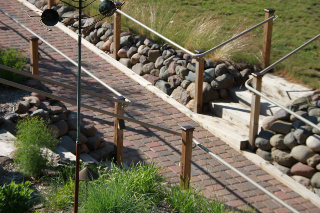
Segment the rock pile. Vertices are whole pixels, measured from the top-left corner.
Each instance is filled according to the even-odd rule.
[[[194,96],[196,73],[196,64],[194,59],[189,55],[182,52],[183,51],[173,49],[169,44],[160,45],[151,39],[146,37],[122,31],[120,41],[120,49],[117,54],[120,57],[119,62],[130,68],[135,72],[143,77],[165,93],[169,95],[179,102],[185,105],[190,109],[194,109]],[[206,104],[214,100],[228,98],[228,89],[241,85],[247,80],[249,75],[253,72],[258,72],[260,68],[247,63],[232,64],[227,62],[215,62],[211,60],[205,60],[204,70],[203,99],[203,103]],[[100,49],[109,53],[113,53],[113,23],[101,22],[94,24],[95,20],[84,15],[82,21],[83,33],[83,37]],[[60,14],[61,22],[76,32],[79,22],[75,19],[79,14],[71,8],[61,4],[53,7]],[[47,9],[46,0],[28,0],[42,10]]]
[[[60,139],[60,144],[75,155],[76,149],[77,114],[68,110],[62,102],[56,100],[50,99],[35,93],[31,93],[31,96],[23,97],[23,100],[17,102],[14,112],[7,115],[4,118],[0,117],[0,129],[3,128],[15,135],[16,131],[16,125],[19,120],[27,116],[34,117],[40,117],[48,121],[50,130],[55,137]],[[113,150],[113,144],[107,142],[102,138],[97,135],[97,131],[93,124],[82,124],[80,132],[81,153],[87,153],[98,161],[105,160]],[[51,93],[51,91],[40,82],[35,80],[28,80],[25,85]]]
[[[256,153],[263,158],[271,162],[284,173],[289,175],[298,182],[307,187],[314,190],[320,196],[320,131],[317,129],[307,125],[294,116],[281,109],[272,116],[266,117],[263,121],[263,129],[256,138],[255,142],[257,149]],[[320,127],[320,91],[315,91],[312,96],[303,97],[293,101],[286,106],[299,115],[305,118]]]

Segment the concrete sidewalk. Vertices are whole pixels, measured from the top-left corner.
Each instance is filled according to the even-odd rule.
[[[194,137],[208,148],[252,179],[300,212],[320,212],[319,208],[287,186],[283,184],[249,160],[244,153],[232,148],[179,110],[148,90],[142,85],[133,80],[121,71],[108,63],[91,50],[83,46],[82,53],[83,66],[103,81],[111,86],[133,102],[133,104],[125,109],[125,115],[141,121],[153,124],[176,131],[181,131],[181,126],[191,126],[195,127]],[[252,207],[258,212],[291,212],[286,208],[272,199],[240,176],[223,165],[199,148],[194,148],[192,158],[192,186],[200,190],[208,197],[220,199],[228,205],[237,209],[247,210]],[[179,163],[181,156],[181,138],[169,134],[130,123],[126,123],[126,128],[124,132],[124,162],[128,164],[135,161],[157,162],[163,169],[163,175],[167,177],[169,182],[178,183],[180,170]],[[0,8],[32,30],[72,59],[77,62],[77,41],[56,27],[52,27],[52,31],[47,31],[41,26],[36,18],[32,19],[26,15],[34,13],[18,1],[10,1],[0,0]],[[48,78],[75,86],[77,68],[63,57],[44,44],[39,46],[39,51],[42,57],[40,61],[40,76]],[[0,48],[10,47],[19,49],[29,55],[29,37],[34,36],[0,12]],[[113,117],[83,109],[83,122],[94,123],[100,135],[104,137],[106,141],[113,142]],[[84,89],[111,96],[115,96],[113,94],[87,75],[83,73],[82,84]],[[83,94],[82,103],[112,112],[114,107],[112,103],[93,98]],[[46,85],[57,95],[75,100],[77,93],[52,85]],[[75,106],[69,106],[70,110],[75,110]]]

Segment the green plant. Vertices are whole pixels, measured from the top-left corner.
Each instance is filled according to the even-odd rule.
[[[15,145],[17,149],[15,155],[16,153],[16,161],[19,166],[21,173],[26,176],[31,176],[36,177],[40,175],[42,171],[45,167],[47,162],[48,152],[46,148],[50,149],[57,145],[58,141],[51,133],[47,126],[47,122],[41,118],[35,117],[28,117],[19,121],[17,125],[17,133],[16,138]]]
[[[27,212],[32,206],[32,202],[30,201],[33,190],[32,190],[28,188],[31,184],[29,181],[19,184],[14,183],[12,180],[10,184],[4,184],[0,189],[0,212],[7,213],[20,213]]]
[[[160,168],[156,168],[153,163],[149,165],[145,164],[133,165],[130,169],[121,169],[114,166],[113,165],[106,175],[101,175],[98,180],[88,183],[87,190],[87,199],[82,202],[82,210],[89,213],[94,212],[149,212],[159,201],[163,194],[162,182],[158,174]]]
[[[26,59],[23,57],[22,56],[20,52],[15,49],[11,48],[7,48],[9,49],[0,50],[0,64],[16,69],[21,70],[23,70],[24,66],[26,63]],[[25,76],[2,69],[0,69],[0,78],[1,78],[18,83],[19,83],[27,79]]]
[[[217,201],[212,201],[208,199],[191,188],[187,188],[176,186],[174,186],[170,188],[170,192],[168,198],[167,197],[168,202],[173,210],[173,211],[177,212],[186,213],[191,213],[196,212],[200,213],[213,212],[218,213],[223,212],[227,212],[226,208],[225,208],[224,204]]]

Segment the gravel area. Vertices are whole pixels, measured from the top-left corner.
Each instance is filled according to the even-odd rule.
[[[2,85],[0,85],[0,117],[4,117],[8,114],[14,112],[15,107],[17,102],[23,98],[25,96],[29,96],[30,94],[30,92],[11,87],[7,87]]]

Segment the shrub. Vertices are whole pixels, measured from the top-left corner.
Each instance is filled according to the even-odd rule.
[[[0,212],[13,213],[20,213],[27,212],[32,206],[32,202],[30,202],[31,196],[32,192],[34,191],[28,188],[29,187],[31,183],[28,181],[25,182],[20,184],[16,184],[12,180],[10,184],[4,184],[0,189]]]
[[[24,57],[22,57],[20,52],[12,48],[7,48],[9,49],[1,50],[0,51],[0,64],[16,69],[21,70],[23,70],[26,60]],[[0,69],[0,78],[1,78],[18,83],[19,83],[27,79],[25,76],[2,69]]]
[[[26,176],[30,176],[35,177],[39,176],[46,165],[47,161],[48,154],[48,150],[43,148],[52,148],[58,144],[58,140],[51,134],[47,126],[47,122],[41,118],[33,117],[28,117],[18,122],[17,129],[17,140],[15,141],[15,145],[17,149],[16,154],[16,161],[19,166],[21,173]]]

